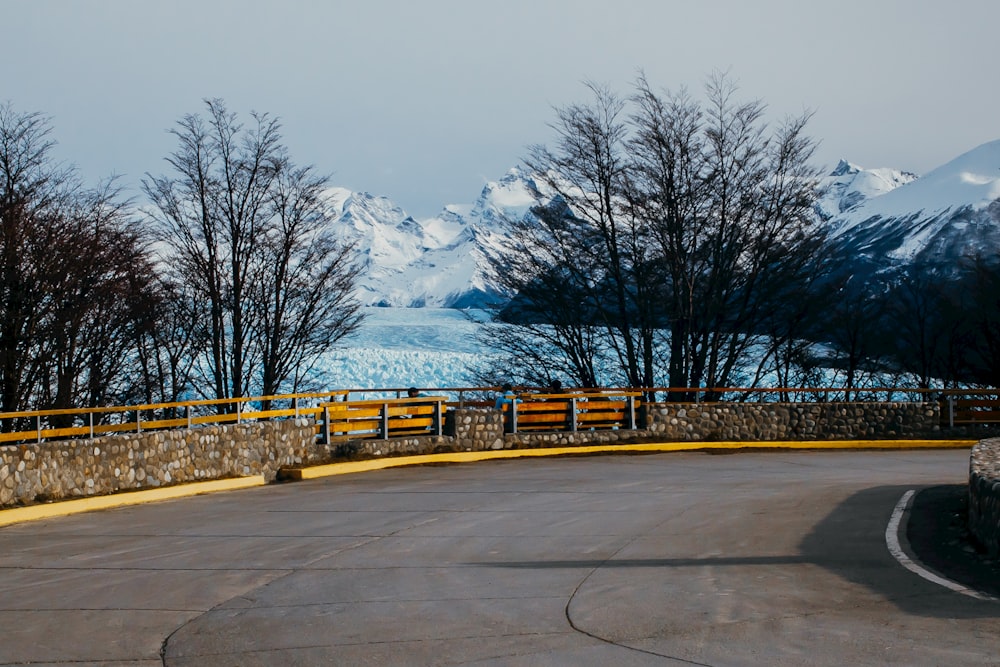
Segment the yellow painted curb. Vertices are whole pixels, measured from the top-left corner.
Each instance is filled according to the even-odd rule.
[[[663,452],[754,449],[931,449],[971,448],[978,440],[846,440],[842,441],[771,441],[757,442],[739,441],[717,442],[702,442],[698,441],[617,445],[593,445],[572,447],[470,451],[395,457],[329,464],[287,470],[283,473],[287,478],[304,480],[404,466],[443,463],[462,463],[489,460],[534,457],[608,453]]]
[[[567,455],[757,449],[926,449],[971,448],[979,440],[878,440],[870,441],[846,441],[687,442],[651,443],[619,445],[592,445],[571,447],[472,451],[406,456],[329,464],[283,471],[286,478],[304,480],[397,467],[443,463],[462,463],[490,460]],[[267,483],[262,475],[239,478],[216,480],[48,503],[0,510],[0,526],[35,520],[224,491],[262,486]]]
[[[0,526],[40,519],[63,516],[85,512],[166,500],[210,493],[262,486],[267,482],[262,475],[256,476],[198,482],[153,489],[126,492],[103,496],[97,496],[0,510]]]

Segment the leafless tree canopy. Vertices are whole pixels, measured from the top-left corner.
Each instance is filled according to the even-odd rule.
[[[0,107],[0,258],[3,280],[0,286],[0,383],[3,412],[35,407],[54,408],[103,405],[135,394],[140,383],[136,379],[133,342],[142,326],[137,311],[151,292],[152,274],[145,242],[127,205],[111,182],[90,190],[80,185],[74,170],[53,161],[50,121],[38,113],[19,113],[9,104]]]
[[[353,301],[354,249],[334,241],[323,193],[328,179],[293,163],[281,142],[277,120],[257,113],[246,127],[218,99],[206,102],[206,115],[185,115],[172,131],[179,147],[167,159],[174,173],[145,179],[144,188],[153,206],[139,209],[121,197],[112,180],[93,189],[81,185],[74,169],[53,161],[50,121],[39,113],[19,113],[9,104],[0,107],[0,395],[0,411],[179,400],[194,390],[215,398],[294,391],[309,383],[318,357],[360,325],[359,305]],[[159,235],[149,237],[141,230],[153,228]]]
[[[179,147],[168,159],[174,173],[145,179],[143,188],[154,205],[153,216],[166,248],[172,279],[197,301],[195,308],[206,316],[191,322],[204,346],[197,350],[195,369],[218,398],[245,396],[253,392],[268,394],[299,389],[320,355],[360,325],[359,305],[352,300],[354,267],[352,248],[336,243],[328,230],[332,221],[321,197],[328,179],[293,163],[281,141],[279,122],[266,114],[251,114],[251,123],[245,127],[221,100],[209,100],[204,115],[186,115],[172,131]]]
[[[734,83],[722,74],[708,80],[705,105],[693,101],[685,91],[658,93],[641,77],[632,96],[626,100],[597,85],[589,85],[594,101],[557,110],[555,146],[535,146],[525,163],[551,194],[551,204],[536,210],[534,218],[509,222],[516,243],[491,258],[497,276],[516,297],[519,319],[575,328],[564,334],[550,328],[564,359],[569,360],[570,339],[581,339],[582,328],[595,327],[602,332],[599,345],[616,361],[617,373],[631,387],[650,387],[666,381],[677,387],[724,386],[735,380],[775,307],[814,278],[821,264],[822,233],[812,223],[810,209],[814,200],[817,173],[809,164],[815,144],[804,134],[809,115],[793,118],[772,129],[764,120],[765,107],[760,101],[738,102]],[[588,381],[585,368],[573,362],[575,380]],[[667,360],[662,360],[660,336],[666,336]],[[549,302],[559,294],[560,308]]]

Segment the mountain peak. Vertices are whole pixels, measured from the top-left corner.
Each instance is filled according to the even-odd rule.
[[[885,194],[917,178],[912,173],[886,168],[866,169],[842,159],[833,171],[820,181],[821,196],[814,207],[817,216],[823,221],[831,221],[865,201]]]
[[[871,262],[885,266],[904,263],[935,264],[955,268],[964,256],[985,253],[995,254],[1000,247],[1000,207],[995,204],[1000,196],[1000,141],[993,141],[974,148],[920,178],[915,178],[883,194],[865,199],[833,220],[834,235],[850,255],[871,258]]]
[[[357,243],[366,256],[366,267],[359,279],[359,297],[364,305],[457,307],[486,305],[497,299],[498,289],[491,282],[486,255],[510,242],[504,234],[503,220],[524,220],[535,207],[553,198],[544,181],[514,166],[499,179],[485,183],[474,203],[446,205],[436,217],[417,221],[388,198],[331,187],[327,199],[340,220],[337,233]],[[867,169],[843,159],[820,182],[823,194],[815,206],[815,214],[829,226],[833,239],[842,248],[844,270],[871,269],[921,262],[955,263],[974,250],[1000,250],[1000,204],[988,206],[1000,196],[1000,140],[981,145],[920,178],[910,172],[887,168]]]
[[[880,196],[868,198],[863,204],[847,216],[848,226],[876,216],[884,218],[922,212],[927,215],[968,207],[974,210],[983,209],[1000,197],[1000,140],[983,144],[938,167],[919,179],[915,177]]]
[[[832,171],[830,175],[836,177],[843,176],[849,174],[857,173],[861,168],[843,159],[841,159],[836,168]]]

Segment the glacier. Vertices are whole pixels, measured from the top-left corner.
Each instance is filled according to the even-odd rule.
[[[488,351],[476,336],[490,316],[483,311],[428,307],[412,308],[367,307],[363,309],[365,321],[356,335],[342,342],[341,346],[327,354],[320,362],[318,369],[326,387],[338,389],[370,390],[351,397],[381,397],[385,392],[373,392],[372,389],[404,389],[411,386],[422,388],[459,388],[469,386],[466,369]]]

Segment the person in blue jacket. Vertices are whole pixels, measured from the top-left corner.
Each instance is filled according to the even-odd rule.
[[[504,404],[512,404],[516,402],[520,402],[510,383],[505,383],[502,387],[501,393],[497,396],[494,408],[502,411]]]
[[[520,402],[510,383],[505,383],[502,387],[501,393],[497,397],[494,408],[498,410],[503,410],[505,405],[509,405],[512,407],[504,414],[504,432],[509,433],[514,432],[514,424],[513,405]]]

